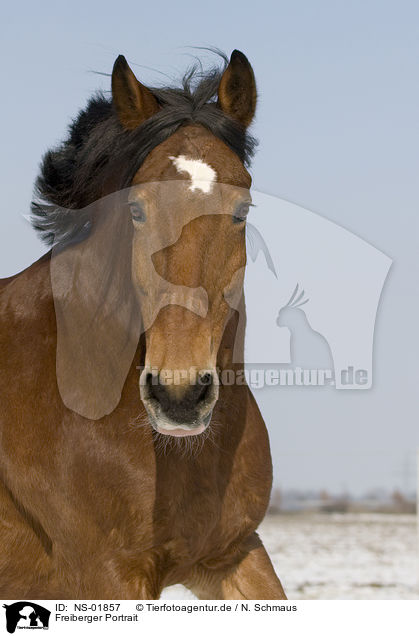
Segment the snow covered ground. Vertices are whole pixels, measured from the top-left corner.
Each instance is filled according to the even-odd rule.
[[[419,599],[418,535],[415,515],[365,514],[296,514],[267,516],[261,526],[259,532],[269,553],[289,599]],[[172,586],[164,591],[162,599],[194,599],[190,592],[181,586]]]

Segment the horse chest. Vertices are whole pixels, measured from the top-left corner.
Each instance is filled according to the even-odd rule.
[[[133,466],[128,458],[94,464],[86,469],[84,460],[79,460],[74,474],[80,479],[80,470],[84,471],[84,489],[78,488],[76,507],[84,512],[86,528],[93,525],[98,533],[104,535],[104,549],[109,553],[115,553],[115,545],[123,552],[127,550],[132,554],[143,555],[148,559],[157,552],[160,562],[162,553],[169,564],[190,563],[222,550],[223,545],[233,542],[236,537],[252,532],[264,513],[266,496],[264,492],[258,493],[240,468],[240,460],[237,467],[232,466],[233,458],[225,458],[222,462],[212,450],[195,457],[184,458],[175,453],[167,456],[148,453]]]

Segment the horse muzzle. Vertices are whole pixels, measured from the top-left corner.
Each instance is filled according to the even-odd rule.
[[[193,374],[187,373],[152,370],[145,368],[140,377],[140,394],[148,415],[152,427],[160,434],[177,437],[181,437],[198,435],[204,432],[210,424],[213,409],[218,398],[219,386],[219,379],[215,369],[200,371]],[[182,376],[181,383],[175,380]],[[189,380],[185,380],[185,375]]]

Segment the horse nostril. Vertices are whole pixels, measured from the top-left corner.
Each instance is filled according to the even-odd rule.
[[[148,373],[146,377],[145,383],[147,388],[147,399],[155,400],[159,403],[163,410],[167,410],[170,406],[170,396],[167,391],[165,385],[160,380],[159,376],[153,375],[152,373]]]
[[[200,377],[199,382],[202,385],[210,385],[212,382],[212,374],[208,372],[206,372]]]
[[[145,380],[145,384],[147,397],[151,398],[155,398],[154,394],[154,390],[155,382],[153,382],[153,374],[151,373],[147,373]]]
[[[200,402],[204,401],[208,396],[210,392],[210,388],[213,382],[213,378],[211,373],[208,372],[199,377],[197,386],[198,390],[196,394],[197,401]]]

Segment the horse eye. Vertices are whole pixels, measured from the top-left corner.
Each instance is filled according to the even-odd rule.
[[[133,221],[144,223],[146,220],[146,215],[143,206],[138,202],[134,201],[129,203],[129,206]]]
[[[250,205],[252,205],[248,202],[244,202],[240,204],[239,205],[236,209],[233,216],[233,222],[236,223],[243,223],[246,219],[249,212]]]

